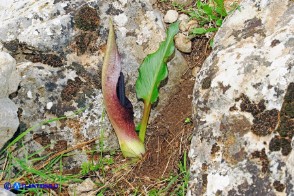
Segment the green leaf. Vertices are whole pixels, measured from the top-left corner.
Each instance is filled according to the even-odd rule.
[[[205,13],[210,16],[212,15],[212,8],[208,5],[203,5],[203,7],[202,8]]]
[[[203,4],[200,0],[198,0],[197,3],[197,8],[200,9],[202,8]]]
[[[209,46],[212,48],[214,44],[214,40],[212,38],[209,42]]]
[[[151,104],[157,101],[158,95],[158,89],[160,82],[166,78],[168,74],[167,63],[168,59],[174,52],[174,36],[178,33],[179,25],[178,23],[174,23],[170,25],[170,26],[167,32],[167,36],[165,41],[161,42],[158,50],[154,53],[148,55],[144,60],[139,69],[139,74],[138,78],[136,82],[136,88],[137,98],[145,100],[143,101]]]
[[[201,35],[205,34],[209,32],[215,32],[219,29],[217,28],[206,28],[208,29],[202,28],[194,28],[193,30],[192,28],[191,34],[197,35]]]
[[[216,22],[216,24],[219,28],[222,24],[223,20],[222,19],[218,19]]]
[[[206,33],[207,32],[205,28],[193,28],[191,32],[192,34],[201,35]]]
[[[148,121],[151,109],[151,104],[157,101],[158,97],[159,90],[158,89],[161,81],[165,79],[168,75],[167,62],[169,58],[174,52],[175,47],[174,46],[174,36],[178,33],[179,29],[179,23],[177,22],[172,24],[171,24],[167,31],[167,35],[165,41],[161,42],[161,43],[157,51],[153,53],[148,55],[143,61],[139,69],[139,74],[138,78],[136,82],[136,92],[138,99],[142,99],[144,102],[144,107],[143,116],[140,124],[139,139],[144,142]]]
[[[208,28],[207,27],[206,32],[215,32],[219,29],[217,28]]]
[[[216,4],[216,9],[215,9],[217,13],[218,13],[222,16],[224,17],[227,16],[227,12],[224,6],[224,0],[214,0],[214,1]]]

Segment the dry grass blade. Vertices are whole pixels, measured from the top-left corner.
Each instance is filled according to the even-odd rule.
[[[39,170],[43,168],[50,163],[50,161],[57,157],[61,155],[72,151],[76,149],[78,149],[87,145],[99,139],[101,137],[98,137],[94,138],[88,141],[78,144],[75,146],[65,150],[59,152],[50,157],[42,164],[34,168],[37,170]]]

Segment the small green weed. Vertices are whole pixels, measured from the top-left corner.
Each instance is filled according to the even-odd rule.
[[[64,116],[47,120],[45,120],[38,124],[28,129],[11,141],[0,153],[0,160],[2,165],[2,169],[0,171],[0,184],[6,182],[10,182],[12,186],[17,182],[24,184],[37,184],[41,182],[49,183],[58,184],[59,192],[62,190],[64,185],[68,185],[69,183],[82,182],[81,176],[80,174],[76,175],[69,174],[67,175],[63,174],[63,166],[62,159],[65,157],[72,156],[75,154],[69,152],[75,149],[74,147],[69,150],[55,154],[49,153],[46,152],[50,146],[48,145],[35,152],[30,153],[26,146],[22,143],[22,139],[31,131],[41,126],[46,124],[64,119],[73,117],[83,112],[85,108],[73,112],[74,114],[70,116]],[[28,194],[41,195],[45,193],[49,193],[50,189],[32,188],[28,189],[19,189],[18,193],[24,194]],[[39,154],[46,154],[43,156],[39,156]]]
[[[187,191],[190,174],[189,173],[187,165],[187,154],[185,151],[184,153],[182,162],[179,163],[179,174],[175,175],[172,175],[168,178],[162,181],[162,182],[165,181],[167,185],[166,186],[165,188],[159,190],[157,189],[152,189],[148,192],[148,196],[152,196],[165,195],[173,195],[182,196],[186,195]]]
[[[187,8],[186,8],[182,5],[173,3],[173,6],[176,8],[181,12],[187,14],[190,18],[198,21],[200,27],[194,28],[189,33],[193,36],[203,35],[210,32],[216,32],[218,29],[222,24],[224,19],[227,15],[239,7],[237,5],[233,5],[231,11],[227,12],[224,5],[224,0],[211,0],[205,1],[197,0],[195,4],[195,6],[191,6]]]
[[[104,131],[103,129],[99,132],[101,133],[99,139],[99,148],[100,157],[97,163],[95,163],[93,159],[90,161],[82,163],[81,168],[81,174],[84,175],[88,175],[88,173],[96,171],[101,170],[103,174],[103,176],[105,175],[104,168],[106,166],[108,166],[114,163],[114,161],[113,157],[110,156],[114,154],[115,153],[111,153],[111,155],[105,156],[103,156],[105,146],[104,145]],[[103,121],[104,123],[105,115],[105,110],[103,110],[100,125]],[[94,157],[94,153],[97,152],[97,151],[95,146],[95,149],[91,151],[92,157]]]
[[[72,154],[63,154],[56,157],[49,162],[46,166],[41,169],[37,169],[34,165],[40,161],[44,161],[52,154],[48,154],[40,157],[36,156],[39,152],[46,151],[47,147],[43,148],[37,152],[28,155],[28,149],[21,147],[17,152],[23,154],[22,158],[15,157],[15,152],[8,150],[6,158],[7,165],[1,172],[3,177],[6,182],[10,182],[12,185],[17,182],[25,184],[37,184],[41,182],[46,182],[47,185],[49,183],[58,184],[61,191],[62,186],[68,184],[68,182],[81,182],[79,175],[66,175],[62,174],[63,167],[62,164],[62,158],[68,156],[72,156]],[[18,191],[23,194],[28,193],[32,193],[39,194],[48,192],[50,191],[46,189],[36,188],[31,188],[29,189],[19,189]],[[59,165],[59,167],[55,166]]]
[[[192,123],[191,118],[187,117],[184,122],[186,124],[191,123],[191,121]]]
[[[105,156],[107,157],[101,157],[98,162],[99,163],[95,163],[92,161],[82,163],[81,168],[82,169],[81,171],[82,175],[86,175],[91,172],[101,170],[104,174],[104,170],[105,166],[108,166],[114,163],[114,159],[110,156],[109,157]]]

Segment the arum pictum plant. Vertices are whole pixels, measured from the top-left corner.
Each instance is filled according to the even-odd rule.
[[[135,125],[133,119],[133,108],[131,103],[125,95],[124,77],[121,71],[121,62],[117,47],[115,40],[115,36],[112,22],[110,19],[109,29],[109,33],[107,43],[107,47],[105,55],[104,60],[102,71],[102,90],[106,111],[112,125],[116,133],[120,146],[122,152],[125,157],[141,157],[145,152],[145,148],[143,142],[139,138],[135,130]]]
[[[136,88],[137,98],[144,100],[144,110],[142,119],[140,125],[139,138],[135,131],[135,127],[133,119],[133,108],[131,103],[125,95],[124,76],[121,70],[121,63],[120,58],[115,40],[114,29],[111,21],[110,20],[109,33],[106,52],[103,65],[102,74],[102,89],[106,111],[118,138],[122,152],[125,157],[140,157],[145,153],[144,142],[147,125],[151,109],[151,105],[157,101],[158,97],[158,89],[161,81],[165,79],[168,75],[167,62],[170,57],[174,52],[174,43],[173,39],[178,31],[178,23],[171,24],[167,32],[166,40],[161,43],[158,50],[154,53],[147,55],[139,69],[139,76],[136,82]]]
[[[178,32],[179,28],[178,22],[170,25],[167,31],[167,35],[165,41],[161,42],[158,50],[154,53],[148,55],[144,60],[139,69],[139,76],[136,82],[136,88],[137,98],[144,100],[144,107],[143,116],[139,128],[139,137],[142,142],[144,142],[148,121],[151,109],[151,105],[157,101],[159,92],[158,88],[162,80],[166,79],[168,75],[167,62],[170,57],[174,52],[175,47],[174,46],[174,37]]]

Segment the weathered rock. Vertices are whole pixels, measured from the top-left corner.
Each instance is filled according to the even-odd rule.
[[[196,79],[193,104],[194,118],[196,125],[189,155],[191,162],[191,178],[188,195],[294,195],[294,153],[293,149],[294,135],[293,111],[294,95],[294,5],[293,1],[246,0],[241,3],[241,12],[237,11],[232,15],[228,17],[215,37],[214,49],[203,65]]]
[[[196,77],[200,69],[201,68],[197,66],[193,68],[192,71],[192,76]]]
[[[190,19],[188,15],[184,14],[180,14],[179,19],[178,17],[178,21],[180,21],[179,27],[180,31],[184,32],[188,30],[188,25],[189,19]]]
[[[192,20],[188,22],[186,27],[189,33],[190,32],[195,28],[198,28],[199,26],[198,22],[196,20]]]
[[[175,37],[174,39],[175,41],[175,47],[182,52],[186,53],[190,53],[192,49],[192,43],[188,36],[187,36],[182,33],[178,33]]]
[[[81,5],[82,1],[77,1],[72,4],[59,1],[55,4],[53,1],[49,3],[45,0],[41,0],[36,2],[32,1],[27,2],[25,1],[18,1],[14,2],[10,1],[1,2],[0,5],[1,10],[0,17],[2,22],[0,28],[0,40],[6,42],[16,40],[18,40],[31,46],[43,50],[57,50],[62,51],[63,47],[70,42],[70,35],[72,33],[72,18],[69,12],[75,6]]]
[[[178,13],[176,10],[168,10],[165,16],[164,17],[164,22],[167,23],[171,23],[175,22],[178,18],[179,14]]]
[[[5,143],[13,136],[17,129],[19,125],[19,122],[17,114],[18,109],[16,105],[8,98],[0,98],[0,139],[1,137],[0,144],[0,148],[2,148]]]
[[[1,188],[0,189],[0,195],[3,196],[17,196],[15,194],[5,189]]]
[[[1,52],[0,50],[0,98],[8,97],[8,95],[16,91],[19,83],[20,82],[20,78],[18,73],[16,70],[16,62],[14,58],[12,56],[5,52]]]
[[[73,184],[69,185],[68,191],[70,196],[80,195],[81,196],[93,196],[97,195],[97,191],[95,191],[95,187],[96,187],[95,183],[89,178],[87,178],[80,184]]]
[[[19,126],[19,122],[17,114],[18,109],[16,105],[8,98],[9,94],[10,94],[17,90],[18,83],[20,78],[16,69],[16,62],[8,53],[0,51],[0,139],[1,137],[0,144],[0,150],[6,142],[13,136]]]
[[[108,32],[108,23],[110,16],[114,22],[117,42],[122,61],[123,72],[126,80],[126,94],[133,103],[136,123],[141,119],[142,104],[137,100],[134,85],[138,75],[138,68],[144,57],[158,48],[159,44],[165,37],[165,29],[161,14],[153,9],[150,3],[136,0],[131,3],[127,1],[89,1],[80,0],[72,1],[62,0],[51,2],[41,0],[37,2],[25,3],[21,1],[0,5],[0,20],[5,22],[0,25],[0,41],[3,45],[17,60],[17,68],[22,75],[20,87],[17,93],[13,96],[13,100],[20,109],[20,124],[19,131],[21,132],[45,120],[71,114],[75,111],[85,107],[85,111],[76,117],[48,123],[36,128],[27,134],[24,140],[30,153],[49,145],[46,151],[41,153],[58,152],[94,138],[103,139],[104,149],[97,149],[98,144],[94,143],[89,147],[98,150],[112,150],[118,147],[116,137],[104,111],[103,100],[101,92],[101,70]],[[173,66],[172,61],[169,65],[170,73],[177,73],[174,75],[170,74],[167,84],[160,90],[165,92],[159,96],[161,100],[166,100],[173,92],[178,80],[175,80],[186,70],[187,66],[180,53],[176,53],[175,58],[178,66]],[[85,151],[78,149],[76,155],[64,158],[63,164],[66,169],[80,168],[81,162],[87,161],[88,157]],[[160,100],[157,107],[152,113],[153,117],[165,103]],[[15,29],[15,24],[21,24]]]

